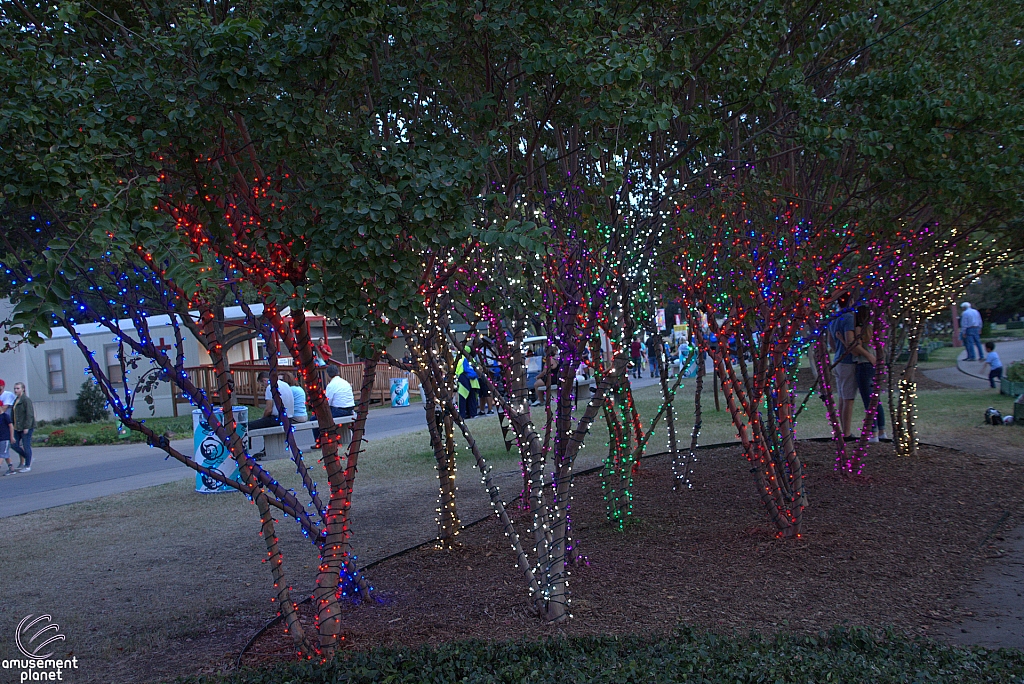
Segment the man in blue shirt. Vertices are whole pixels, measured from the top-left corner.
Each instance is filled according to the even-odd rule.
[[[854,345],[855,317],[850,307],[852,297],[851,293],[843,293],[838,300],[840,312],[828,327],[828,338],[834,351],[833,366],[835,383],[834,392],[837,402],[840,424],[844,437],[851,440],[853,408],[858,391],[856,377],[856,362],[853,355],[849,350]]]
[[[979,312],[971,306],[969,302],[963,302],[961,306],[962,312],[960,320],[961,336],[966,348],[968,361],[984,361],[985,356],[980,341],[980,335],[982,324],[982,318]]]

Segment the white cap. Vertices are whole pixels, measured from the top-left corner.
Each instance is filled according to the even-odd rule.
[[[970,303],[968,302],[963,302],[960,306],[964,309],[966,309],[970,307]]]

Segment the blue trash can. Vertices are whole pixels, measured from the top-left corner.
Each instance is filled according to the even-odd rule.
[[[409,396],[409,382],[408,378],[393,378],[391,381],[391,403],[392,407],[402,407],[409,406],[410,401]]]
[[[231,457],[230,450],[221,442],[204,417],[201,410],[197,409],[192,411],[194,438],[194,460],[204,467],[218,471],[229,479],[240,481],[240,474],[237,464]],[[196,478],[196,493],[209,493],[232,492],[237,490],[197,471]],[[248,408],[235,406],[233,410],[237,434],[244,440],[247,433],[248,415]],[[219,420],[223,419],[222,409],[216,409],[215,414]]]

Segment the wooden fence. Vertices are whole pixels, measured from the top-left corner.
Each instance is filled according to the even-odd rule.
[[[233,364],[231,368],[234,381],[234,402],[241,404],[260,407],[265,404],[264,393],[260,388],[257,378],[258,373],[268,371],[268,364]],[[410,393],[419,392],[419,379],[413,374],[393,367],[386,363],[377,363],[376,374],[370,398],[371,404],[375,403],[386,404],[390,402],[391,379],[396,378],[408,378],[410,385]],[[220,402],[217,395],[216,374],[212,364],[186,368],[190,381],[205,392],[215,403]],[[358,401],[362,379],[363,365],[359,364],[339,364],[340,376],[352,385],[354,397]],[[174,414],[178,416],[178,404],[189,403],[187,398],[179,394],[176,387],[172,385]],[[321,379],[325,386],[327,381],[325,368],[321,368]],[[281,372],[292,370],[290,366],[278,366]]]

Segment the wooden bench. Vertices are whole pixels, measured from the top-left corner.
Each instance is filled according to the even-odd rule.
[[[260,436],[264,438],[264,455],[263,460],[283,459],[288,457],[286,446],[284,427],[279,425],[266,428],[252,430],[247,433],[250,438]],[[335,417],[333,422],[342,428],[340,432],[343,445],[347,445],[351,440],[351,433],[348,427],[355,419],[354,415]],[[293,432],[297,433],[301,431],[310,430],[318,425],[317,421],[311,420],[300,423],[292,423]]]
[[[592,394],[596,389],[596,380],[595,376],[591,376],[580,382],[578,375],[574,381],[574,409],[578,409],[579,398],[580,398],[579,392],[581,387],[589,387]],[[557,384],[551,384],[544,388],[545,393],[557,392],[558,388]],[[532,393],[536,399],[535,389],[532,384],[528,384],[528,395]]]

